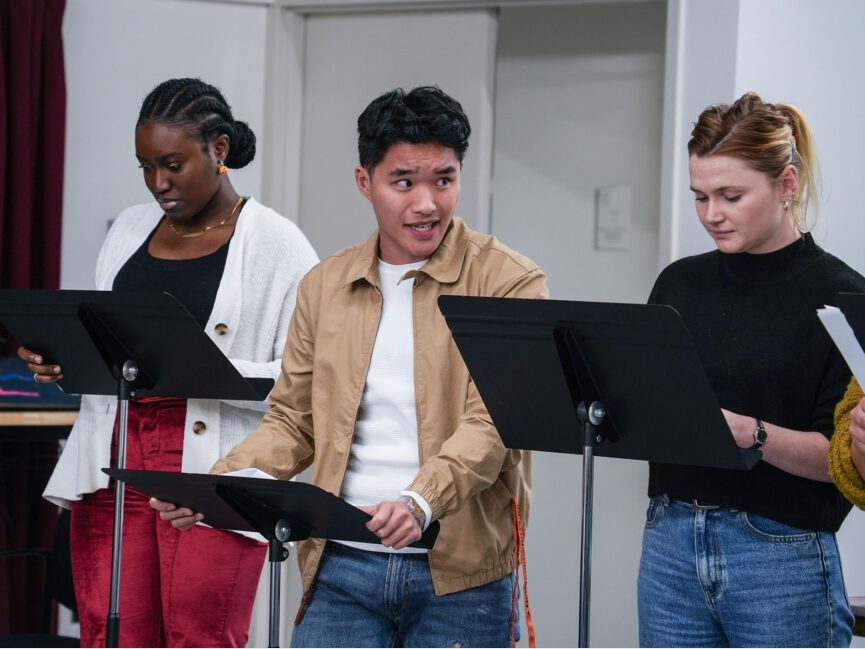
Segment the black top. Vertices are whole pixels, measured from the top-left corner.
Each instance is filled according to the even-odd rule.
[[[176,260],[153,257],[147,250],[156,228],[155,227],[145,241],[120,269],[113,282],[113,290],[118,291],[141,290],[156,290],[171,294],[192,314],[201,327],[205,327],[211,314],[226,262],[230,242],[226,243],[213,253],[199,258]]]
[[[852,375],[816,314],[817,309],[834,303],[837,292],[865,292],[865,278],[816,245],[809,233],[785,248],[768,254],[726,254],[716,251],[679,260],[668,266],[657,279],[648,302],[673,306],[683,317],[722,408],[794,430],[817,431],[831,438],[834,410]],[[810,530],[837,531],[851,507],[832,484],[797,477],[762,461],[749,472],[700,468],[656,463],[650,463],[649,496],[666,493],[672,498],[688,500],[692,498],[765,516],[790,525]]]

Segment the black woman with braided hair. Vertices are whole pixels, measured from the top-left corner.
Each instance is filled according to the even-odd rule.
[[[170,79],[155,87],[143,102],[135,130],[135,154],[153,202],[125,209],[112,224],[96,263],[96,287],[102,291],[157,290],[168,292],[189,310],[210,337],[244,376],[276,378],[300,279],[319,260],[306,238],[292,222],[234,189],[228,170],[246,166],[255,156],[255,136],[246,123],[236,120],[220,90],[197,79]],[[267,545],[240,535],[199,525],[184,535],[160,518],[143,494],[127,488],[121,576],[121,646],[245,646],[256,591]],[[71,548],[74,582],[80,617],[82,646],[104,646],[109,602],[114,486],[101,471],[116,453],[116,397],[85,395],[74,428],[43,496],[71,511]],[[265,403],[188,399],[144,398],[130,401],[126,467],[131,468],[204,473],[258,425],[266,407]],[[40,383],[62,378],[62,367],[23,347],[18,351]]]

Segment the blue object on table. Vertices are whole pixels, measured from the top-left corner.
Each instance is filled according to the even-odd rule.
[[[80,403],[80,396],[66,394],[55,384],[36,383],[32,373],[28,371],[26,363],[17,357],[0,357],[0,410],[29,409],[44,410],[48,409],[69,410],[78,410]]]

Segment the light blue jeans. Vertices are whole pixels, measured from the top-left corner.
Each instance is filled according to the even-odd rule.
[[[849,647],[854,619],[847,600],[835,534],[798,529],[761,516],[725,508],[703,509],[662,496],[653,498],[648,508],[638,583],[639,631],[641,647]]]
[[[435,596],[426,554],[394,554],[365,551],[330,542],[326,546],[317,578],[311,589],[310,597],[299,623],[295,625],[291,643],[294,647],[510,647],[514,574],[486,585],[443,596]],[[519,639],[518,623],[515,636]]]

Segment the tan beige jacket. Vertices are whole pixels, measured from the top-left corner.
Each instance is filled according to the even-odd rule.
[[[471,231],[460,218],[456,218],[440,246],[424,268],[405,274],[416,279],[413,293],[414,359],[420,469],[415,481],[405,487],[425,497],[442,529],[429,558],[435,592],[440,595],[482,585],[503,577],[514,569],[512,495],[517,499],[523,521],[528,519],[531,469],[529,452],[506,450],[496,432],[436,303],[442,294],[532,298],[547,298],[545,274],[529,259],[503,246],[492,236]],[[332,493],[339,495],[382,309],[377,260],[378,238],[377,232],[362,245],[344,249],[320,263],[302,280],[283,358],[282,373],[270,397],[272,405],[258,428],[211,469],[219,473],[253,466],[286,480],[313,464],[313,483]],[[324,542],[312,540],[299,544],[299,562],[305,591],[314,581]]]

